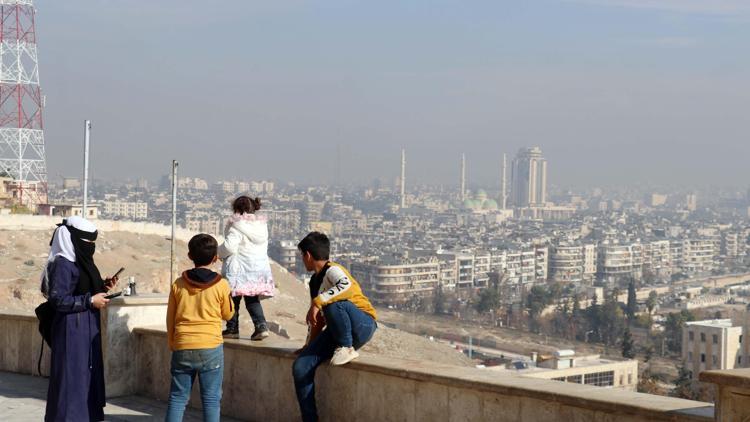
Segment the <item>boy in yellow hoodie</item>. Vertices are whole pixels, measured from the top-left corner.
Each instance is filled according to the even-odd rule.
[[[228,320],[233,316],[234,312],[229,283],[209,267],[217,261],[217,242],[211,235],[199,234],[190,239],[188,246],[188,255],[195,265],[193,269],[184,272],[172,285],[170,290],[167,313],[167,327],[169,347],[172,351],[171,366],[171,385],[166,422],[181,421],[186,407],[195,377],[199,378],[204,421],[218,422],[220,417],[220,408],[224,363],[222,329],[222,320]]]
[[[314,390],[314,378],[316,369],[320,364],[329,359],[332,366],[344,365],[359,356],[357,351],[371,339],[377,327],[375,310],[357,282],[344,267],[329,260],[330,250],[330,241],[324,233],[311,232],[297,245],[306,269],[314,273],[310,281],[311,304],[307,316],[307,321],[311,328],[311,333],[320,333],[311,337],[293,364],[294,383],[303,421],[317,421],[317,413]],[[319,327],[324,325],[325,329],[321,333]]]

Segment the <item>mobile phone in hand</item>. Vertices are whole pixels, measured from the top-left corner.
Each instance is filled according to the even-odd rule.
[[[113,276],[112,278],[115,278],[119,276],[125,269],[125,267],[121,267]]]
[[[105,296],[104,295],[105,299],[106,299],[110,300],[114,298],[118,297],[122,295],[122,292],[117,292],[115,293],[109,294]]]

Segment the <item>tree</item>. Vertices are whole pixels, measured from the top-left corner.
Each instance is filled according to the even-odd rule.
[[[658,296],[655,290],[651,290],[647,299],[646,304],[649,313],[653,313],[654,310],[657,304],[658,298]]]
[[[624,332],[621,344],[622,350],[622,354],[623,358],[632,359],[636,357],[634,341],[630,332],[629,328],[626,328]]]
[[[628,286],[627,302],[626,313],[629,323],[632,323],[635,317],[635,314],[637,310],[637,304],[635,283],[632,278]]]
[[[684,361],[678,369],[678,376],[675,382],[675,388],[673,394],[677,397],[688,399],[695,399],[695,394],[693,388],[693,383],[690,371],[687,370]]]
[[[527,299],[527,309],[529,313],[531,330],[538,333],[540,327],[539,318],[544,310],[551,302],[551,298],[549,292],[542,286],[533,286],[529,292]]]
[[[644,363],[647,363],[652,359],[654,351],[654,347],[652,346],[648,346],[645,352],[644,361]]]
[[[488,287],[480,292],[479,297],[479,301],[476,303],[475,308],[480,314],[485,314],[497,309],[500,305],[500,297],[499,290],[495,287]]]
[[[686,322],[695,320],[695,316],[689,310],[683,310],[678,313],[668,313],[665,323],[665,328],[664,332],[667,349],[675,353],[680,353],[682,349],[682,328]]]
[[[438,285],[434,291],[433,298],[433,313],[437,315],[442,315],[445,311],[445,295],[442,288],[442,285]]]

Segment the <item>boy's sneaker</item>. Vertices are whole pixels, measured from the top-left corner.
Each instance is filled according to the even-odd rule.
[[[239,337],[239,333],[238,329],[226,329],[222,331],[222,334],[223,338],[234,339],[238,339]]]
[[[360,356],[358,353],[353,347],[337,347],[330,361],[330,365],[334,366],[338,366],[346,364]]]
[[[257,327],[251,337],[252,342],[253,341],[260,341],[270,336],[269,331],[266,325],[262,324]]]

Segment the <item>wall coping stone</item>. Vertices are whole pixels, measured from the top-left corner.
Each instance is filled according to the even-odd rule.
[[[579,385],[550,380],[529,378],[511,375],[498,376],[497,373],[480,369],[459,367],[420,360],[399,359],[380,357],[365,356],[347,365],[348,369],[358,370],[417,381],[426,382],[508,396],[516,396],[525,397],[608,413],[623,414],[659,420],[700,421],[714,421],[714,406],[710,403],[583,385]],[[224,348],[241,349],[280,358],[295,359],[294,351],[301,346],[298,342],[270,339],[265,340],[262,345],[245,339],[235,340],[227,339],[224,343]],[[162,337],[166,338],[166,331],[161,327],[138,327],[133,330],[136,334]]]
[[[140,294],[132,296],[126,296],[122,295],[118,297],[111,299],[109,306],[123,307],[136,306],[162,306],[168,304],[168,294],[152,293]]]
[[[38,321],[36,316],[34,312],[26,312],[21,311],[17,312],[0,312],[0,320],[5,319],[13,320],[30,321]]]
[[[699,380],[703,382],[716,384],[722,387],[733,387],[745,389],[750,389],[750,369],[744,369],[722,370],[714,370],[704,371],[699,374]]]

